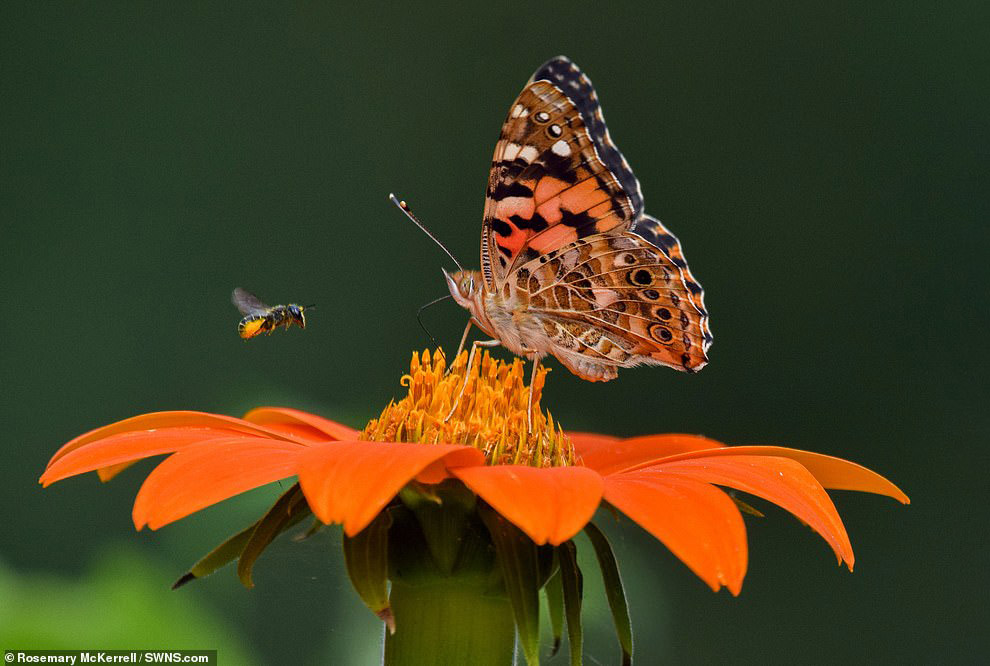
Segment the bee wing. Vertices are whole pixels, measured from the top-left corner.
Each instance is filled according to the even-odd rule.
[[[245,315],[256,314],[265,312],[271,308],[254,295],[239,287],[233,290],[231,300],[241,313]]]

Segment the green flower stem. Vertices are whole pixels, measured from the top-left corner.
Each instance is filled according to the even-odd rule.
[[[393,581],[390,598],[396,624],[396,633],[385,632],[384,666],[433,666],[437,664],[470,664],[476,666],[508,666],[513,662],[515,629],[512,609],[508,597],[488,594],[476,575],[463,576],[451,575],[411,584]]]
[[[437,664],[465,664],[484,666],[511,666],[515,648],[515,621],[511,603],[505,588],[489,533],[475,513],[476,497],[459,482],[450,481],[430,488],[408,487],[400,495],[403,504],[390,509],[394,520],[389,535],[389,578],[391,582],[389,601],[395,622],[395,634],[385,632],[384,666],[433,666]]]

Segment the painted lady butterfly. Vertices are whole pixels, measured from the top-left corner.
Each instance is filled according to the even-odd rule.
[[[662,365],[693,373],[704,367],[712,340],[701,287],[688,269],[679,241],[659,221],[645,213],[638,180],[610,138],[592,82],[566,57],[556,57],[539,68],[511,106],[495,148],[488,185],[481,243],[481,270],[445,273],[452,297],[472,314],[460,346],[473,324],[493,338],[472,344],[470,360],[479,346],[503,345],[515,354],[534,360],[534,376],[541,358],[551,354],[576,375],[591,382],[615,379],[619,368],[643,364]]]

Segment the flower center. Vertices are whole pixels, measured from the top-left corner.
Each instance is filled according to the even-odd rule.
[[[528,431],[527,411],[530,388],[524,385],[523,362],[517,358],[508,363],[493,358],[486,352],[474,361],[462,395],[468,353],[462,352],[445,375],[446,361],[439,348],[432,356],[428,350],[419,355],[413,352],[409,374],[403,375],[399,383],[408,387],[408,395],[397,402],[393,400],[376,419],[371,419],[361,434],[361,439],[376,441],[413,442],[428,444],[448,443],[473,446],[484,453],[489,464],[519,464],[543,467],[572,465],[575,457],[572,444],[559,426],[553,422],[551,415],[540,411],[540,400],[548,368],[540,367],[533,383],[532,431]],[[447,417],[456,401],[453,415]]]

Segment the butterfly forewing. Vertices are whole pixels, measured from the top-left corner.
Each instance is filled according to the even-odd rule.
[[[628,163],[611,139],[596,92],[589,78],[573,63],[567,57],[559,56],[548,61],[536,71],[530,81],[547,80],[567,96],[579,113],[593,142],[598,156],[612,176],[618,181],[624,193],[629,198],[634,216],[643,212],[643,199],[638,181]]]
[[[626,229],[635,217],[633,200],[602,159],[581,113],[566,93],[549,81],[540,79],[529,83],[511,107],[495,150],[486,201],[482,239],[482,265],[487,284],[493,289],[506,279],[509,272],[538,255],[548,253],[580,238],[614,229]],[[588,91],[594,93],[584,76]]]

